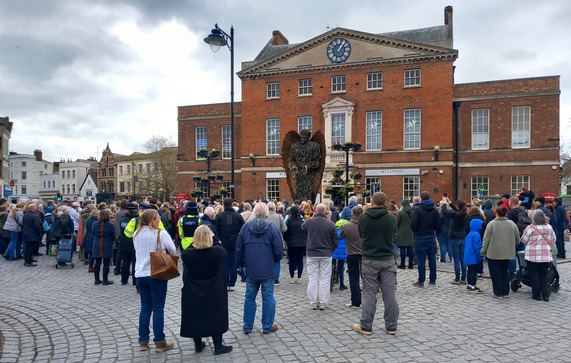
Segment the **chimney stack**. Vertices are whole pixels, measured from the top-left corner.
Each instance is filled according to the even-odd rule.
[[[290,43],[289,42],[282,33],[278,30],[274,30],[272,34],[273,35],[272,40],[272,45],[287,45]]]
[[[452,25],[453,17],[453,7],[451,6],[447,6],[445,7],[445,11],[444,13],[445,17],[444,21],[445,25]]]
[[[42,158],[42,151],[37,149],[35,150],[34,151],[34,155],[36,159],[36,161],[40,161],[44,160]]]

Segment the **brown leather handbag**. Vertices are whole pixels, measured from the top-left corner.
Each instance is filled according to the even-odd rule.
[[[169,280],[177,277],[181,274],[178,269],[178,264],[179,256],[175,255],[171,255],[163,252],[161,243],[160,238],[160,230],[158,230],[157,237],[157,252],[150,252],[150,257],[151,273],[150,277],[156,279],[165,280]]]

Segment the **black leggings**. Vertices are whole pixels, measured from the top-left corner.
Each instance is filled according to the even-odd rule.
[[[100,270],[102,259],[103,261],[103,281],[107,281],[108,279],[109,270],[110,258],[103,258],[99,257],[101,258],[94,258],[95,262],[94,269],[94,273],[95,281],[100,281]]]
[[[300,279],[303,271],[303,258],[305,251],[305,247],[301,246],[288,247],[289,267],[290,277],[293,278],[295,270],[297,270],[297,277]]]
[[[219,349],[222,345],[222,334],[218,335],[212,336],[213,344],[214,342],[215,349]],[[195,345],[195,349],[200,349],[202,344],[202,338],[200,337],[195,337],[193,338]]]

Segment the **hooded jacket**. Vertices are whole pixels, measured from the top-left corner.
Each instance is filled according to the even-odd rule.
[[[398,212],[397,217],[397,245],[404,247],[410,246],[410,247],[414,246],[414,234],[411,229],[412,207],[408,203]]]
[[[341,219],[340,216],[339,212],[337,210],[336,206],[332,204],[329,207],[329,208],[331,212],[331,218],[330,218],[333,223],[335,223],[339,220]]]
[[[415,237],[423,237],[434,236],[434,233],[439,231],[441,226],[441,220],[440,215],[433,201],[429,199],[420,202],[413,210],[411,225],[412,230],[415,234]]]
[[[394,241],[393,237],[396,230],[396,216],[388,212],[386,207],[373,206],[360,216],[359,221],[359,234],[362,240],[362,255],[364,260],[389,260],[394,258]]]
[[[492,221],[495,217],[494,215],[493,204],[492,200],[488,199],[483,202],[482,207],[483,212],[485,217],[485,222],[488,223]],[[485,231],[485,227],[484,225],[484,229]]]
[[[246,268],[246,274],[249,279],[258,280],[266,280],[275,278],[275,263],[281,260],[283,253],[283,248],[281,234],[274,225],[264,219],[256,218],[243,225],[239,233],[236,248],[236,264]]]
[[[481,256],[482,240],[480,234],[480,230],[483,224],[483,220],[479,219],[472,219],[470,223],[470,231],[465,239],[464,260],[464,265],[474,265],[484,260],[482,254]]]

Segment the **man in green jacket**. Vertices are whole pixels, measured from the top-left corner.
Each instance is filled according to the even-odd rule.
[[[362,266],[363,288],[362,313],[360,323],[352,325],[354,330],[365,335],[371,335],[373,321],[376,309],[376,295],[380,287],[383,298],[385,326],[387,333],[391,335],[396,334],[399,308],[396,298],[396,265],[394,259],[394,242],[393,238],[396,228],[396,217],[387,210],[385,204],[387,197],[383,192],[376,192],[372,198],[372,205],[359,219],[359,233],[362,239]]]

